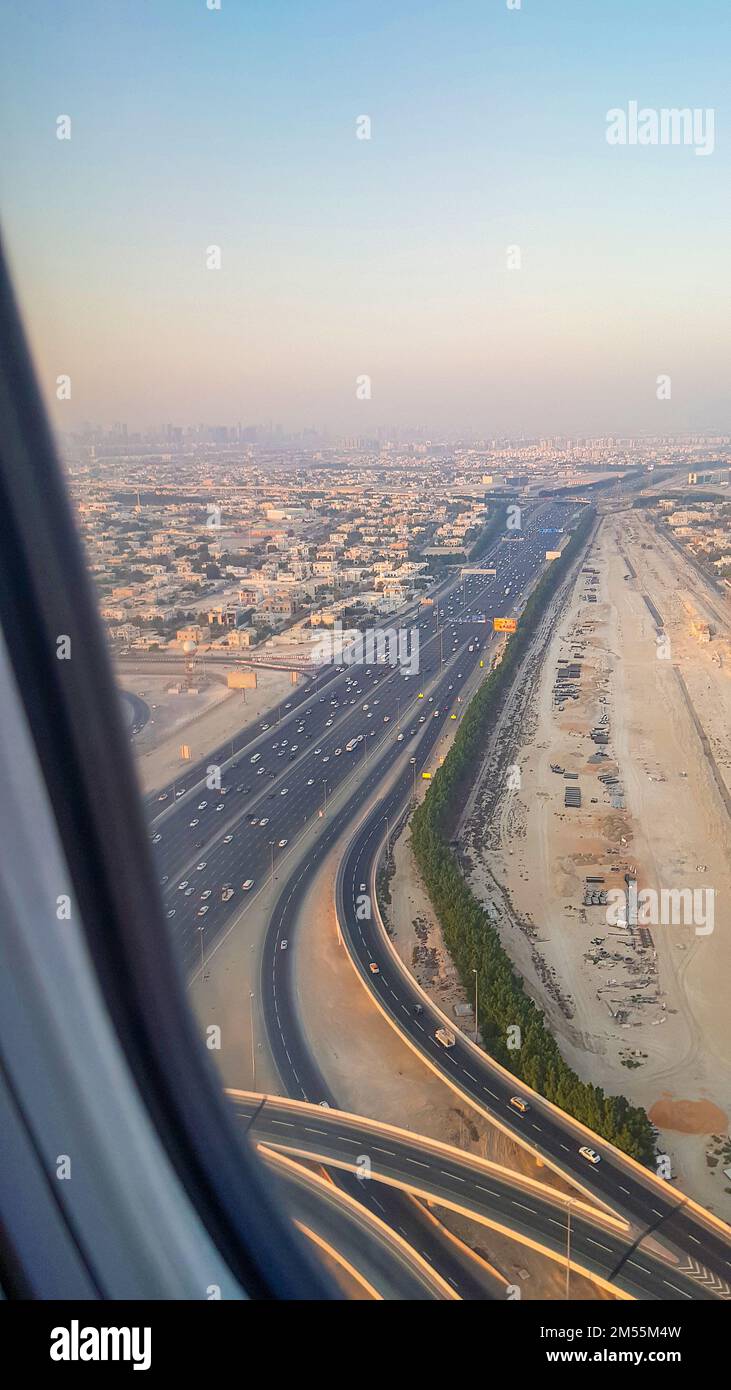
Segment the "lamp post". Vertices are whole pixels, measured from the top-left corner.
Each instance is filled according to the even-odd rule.
[[[251,1045],[252,1081],[252,1090],[256,1091],[255,1045],[254,1032],[254,992],[250,990],[250,1023]]]
[[[567,1301],[570,1297],[570,1266],[571,1244],[571,1207],[572,1199],[567,1197],[567,1242],[566,1265],[566,1288],[565,1297]]]

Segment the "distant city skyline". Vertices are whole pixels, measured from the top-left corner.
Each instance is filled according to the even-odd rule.
[[[722,434],[731,432],[728,384],[731,332],[727,310],[730,173],[727,139],[731,11],[717,0],[649,0],[641,7],[623,0],[603,11],[576,0],[552,7],[463,0],[449,7],[377,0],[364,8],[346,0],[207,6],[203,0],[135,0],[91,14],[84,0],[38,0],[5,16],[0,110],[7,135],[0,156],[4,232],[44,393],[56,428],[78,430],[83,420],[128,420],[136,430],[174,422],[277,420],[288,433],[313,429],[362,438],[419,428],[435,438]],[[679,143],[641,142],[644,112],[704,112],[705,154]],[[624,144],[607,135],[607,114],[640,108]],[[69,379],[70,398],[56,399],[57,382]]]

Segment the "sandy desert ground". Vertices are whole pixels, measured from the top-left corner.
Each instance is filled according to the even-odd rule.
[[[660,1132],[660,1150],[668,1154],[679,1186],[726,1218],[731,1218],[731,1180],[722,1171],[729,1164],[728,1117],[731,1100],[731,1016],[726,999],[731,971],[731,937],[727,926],[731,896],[731,822],[700,735],[705,732],[721,786],[731,786],[731,650],[728,606],[720,596],[706,593],[695,572],[637,511],[607,517],[566,603],[503,722],[497,757],[491,755],[464,824],[463,851],[474,888],[494,912],[504,944],[555,1032],[563,1054],[581,1076],[645,1106]],[[639,890],[703,890],[692,905],[680,902],[673,921],[627,930],[625,913],[595,900],[599,894],[626,888],[625,874],[636,877]],[[705,646],[694,636],[684,599],[689,596],[713,621],[713,639]],[[580,788],[581,808],[564,807],[567,787]],[[706,914],[712,889],[713,921]],[[592,731],[608,737],[593,742]]]
[[[186,773],[186,764],[180,758],[180,745],[189,744],[193,760],[203,757],[241,729],[290,697],[292,688],[288,672],[263,669],[257,671],[257,690],[229,690],[226,685],[226,668],[217,667],[200,686],[198,694],[169,694],[167,688],[180,679],[180,670],[151,672],[149,664],[131,670],[126,666],[117,670],[117,678],[120,688],[142,697],[150,709],[150,717],[140,732],[132,738],[132,746],[142,791],[147,793]]]

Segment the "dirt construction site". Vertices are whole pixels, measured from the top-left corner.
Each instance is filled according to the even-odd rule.
[[[636,510],[606,516],[575,577],[549,609],[497,725],[461,826],[459,853],[473,889],[485,904],[529,993],[542,1008],[564,1056],[581,1077],[645,1107],[659,1132],[658,1149],[669,1157],[673,1182],[727,1220],[731,1219],[731,1013],[726,998],[731,977],[731,735],[731,607],[671,542]]]

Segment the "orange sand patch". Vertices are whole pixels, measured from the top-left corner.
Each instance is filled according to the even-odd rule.
[[[681,1133],[692,1134],[703,1134],[726,1133],[728,1126],[728,1115],[712,1102],[705,1100],[674,1100],[666,1093],[649,1110],[649,1117],[654,1125],[663,1130],[674,1130]]]

